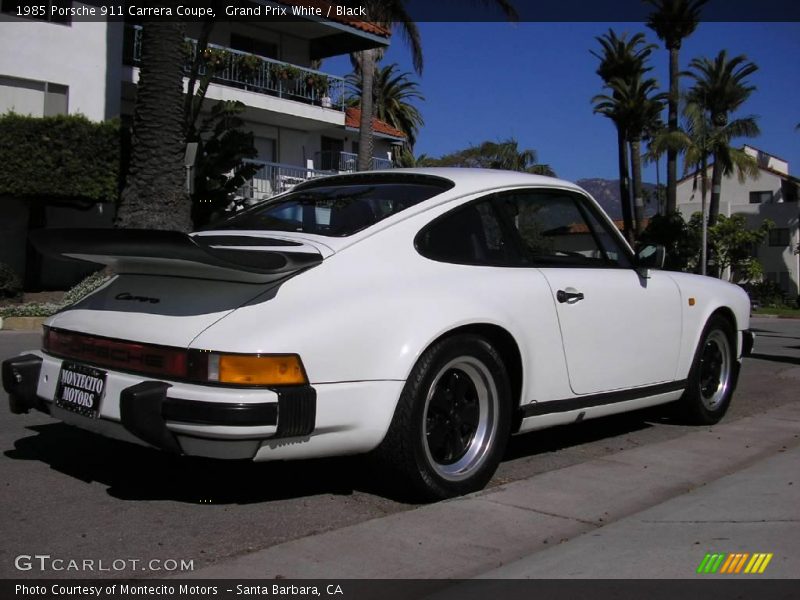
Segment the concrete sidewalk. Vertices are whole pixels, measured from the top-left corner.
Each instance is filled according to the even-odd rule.
[[[467,496],[285,543],[203,568],[188,576],[199,578],[461,578],[485,575],[491,577],[692,577],[705,552],[775,552],[775,558],[765,574],[772,577],[796,577],[800,569],[800,539],[797,522],[800,517],[800,403],[785,405],[763,414],[696,430],[677,439],[636,448]]]
[[[751,578],[800,578],[800,447],[796,446],[757,463],[746,469],[604,527],[577,537],[546,552],[537,553],[495,570],[482,574],[480,578],[499,579],[548,578],[634,579],[641,578],[731,578],[730,574],[696,575],[696,571],[706,553],[774,553],[763,574],[738,576]]]

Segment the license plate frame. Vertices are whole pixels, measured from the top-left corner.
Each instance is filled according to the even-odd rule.
[[[104,370],[73,362],[64,361],[61,367],[54,397],[55,405],[60,408],[86,417],[95,419],[99,418],[100,405],[105,393],[107,374]]]

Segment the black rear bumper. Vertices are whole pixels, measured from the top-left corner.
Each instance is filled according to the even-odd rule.
[[[755,334],[750,330],[743,330],[742,333],[742,357],[749,356],[752,352],[754,344]]]
[[[278,403],[219,403],[188,400],[166,397],[170,384],[157,381],[146,381],[123,390],[120,397],[120,411],[122,425],[137,437],[163,450],[180,453],[180,448],[174,434],[168,430],[166,422],[170,421],[206,425],[247,426],[277,426],[275,437],[294,437],[310,435],[314,429],[316,414],[316,391],[310,386],[302,386],[274,389],[278,396]]]
[[[313,433],[316,417],[316,389],[307,385],[272,389],[278,396],[278,402],[256,403],[207,402],[166,397],[170,384],[159,381],[145,381],[124,389],[120,395],[120,410],[121,424],[132,434],[151,445],[169,452],[182,453],[178,440],[167,427],[167,421],[201,425],[245,427],[277,426],[275,437],[302,437]],[[2,362],[3,385],[8,394],[11,412],[15,414],[26,413],[32,408],[48,413],[50,403],[38,397],[37,390],[43,358],[28,353]]]
[[[42,363],[42,358],[32,354],[27,354],[3,361],[2,366],[2,384],[9,397],[9,409],[14,414],[25,414],[32,408],[49,413],[48,405],[37,396],[38,381]]]

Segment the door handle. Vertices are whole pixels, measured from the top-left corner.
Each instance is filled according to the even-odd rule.
[[[560,303],[573,303],[584,299],[585,295],[581,292],[568,292],[564,290],[558,290],[556,296],[557,301]]]

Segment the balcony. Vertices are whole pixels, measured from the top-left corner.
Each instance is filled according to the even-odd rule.
[[[314,168],[305,168],[292,165],[271,162],[251,160],[245,162],[258,165],[258,170],[250,181],[240,188],[239,195],[249,202],[257,202],[268,198],[274,195],[290,191],[296,185],[304,181],[317,177],[349,172],[355,172],[357,160],[357,154],[343,152],[317,153]],[[371,169],[385,169],[394,167],[389,159],[373,157]]]
[[[268,58],[208,43],[204,54],[205,60],[198,71],[201,77],[206,75],[209,63],[214,65],[214,71],[211,77],[212,82],[249,91],[337,110],[341,112],[345,111],[345,82],[343,78]],[[141,59],[142,27],[137,25],[126,30],[124,56],[134,66],[139,66]],[[187,38],[185,42],[186,61],[183,70],[188,76],[197,53],[197,40]]]
[[[321,170],[332,172],[346,173],[355,172],[357,169],[357,153],[329,151],[315,153],[315,167]],[[372,157],[371,161],[370,170],[390,169],[394,167],[392,162],[389,158]]]
[[[250,181],[240,188],[239,194],[248,201],[260,201],[277,194],[289,191],[297,184],[312,178],[331,174],[333,172],[299,167],[285,164],[253,160],[246,162],[259,165],[259,169]]]

